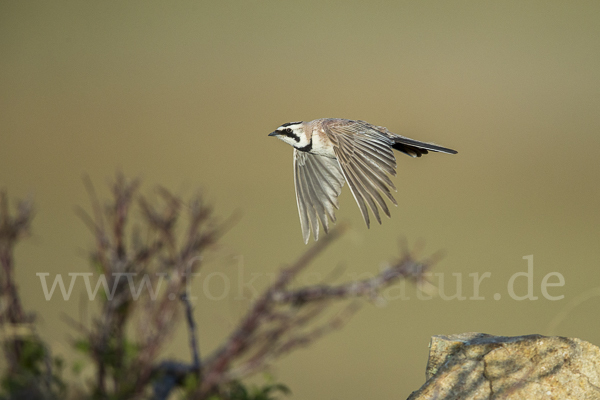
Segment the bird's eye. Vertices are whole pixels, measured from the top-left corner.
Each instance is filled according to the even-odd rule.
[[[285,133],[289,135],[292,134],[293,134],[293,132],[291,128],[286,128],[285,131]]]

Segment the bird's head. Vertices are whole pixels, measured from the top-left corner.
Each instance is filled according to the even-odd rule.
[[[302,148],[308,145],[310,141],[310,139],[305,131],[305,123],[301,121],[297,122],[292,122],[283,124],[274,131],[267,136],[274,136],[288,144],[296,148]]]

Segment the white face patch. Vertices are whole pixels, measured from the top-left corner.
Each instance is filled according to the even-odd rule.
[[[292,146],[295,146],[297,142],[292,138],[287,136],[279,135],[278,134],[277,138],[286,143]]]

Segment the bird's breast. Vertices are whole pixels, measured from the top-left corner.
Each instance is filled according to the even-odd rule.
[[[327,157],[335,159],[336,157],[333,149],[333,145],[325,133],[322,129],[314,129],[312,136],[312,148],[310,153]]]

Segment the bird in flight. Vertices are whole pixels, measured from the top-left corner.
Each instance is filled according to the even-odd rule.
[[[311,229],[316,242],[319,235],[319,220],[327,234],[328,230],[328,218],[335,223],[334,208],[339,209],[338,198],[346,181],[356,201],[367,226],[370,227],[369,208],[377,221],[381,224],[379,208],[390,218],[390,212],[382,195],[388,198],[393,204],[398,205],[390,190],[397,190],[388,175],[396,175],[396,162],[393,149],[413,157],[420,157],[430,151],[456,155],[457,151],[429,143],[422,142],[389,132],[387,128],[370,124],[364,121],[328,118],[307,121],[285,123],[269,134],[294,147],[294,179],[297,203],[304,242],[308,243]]]

